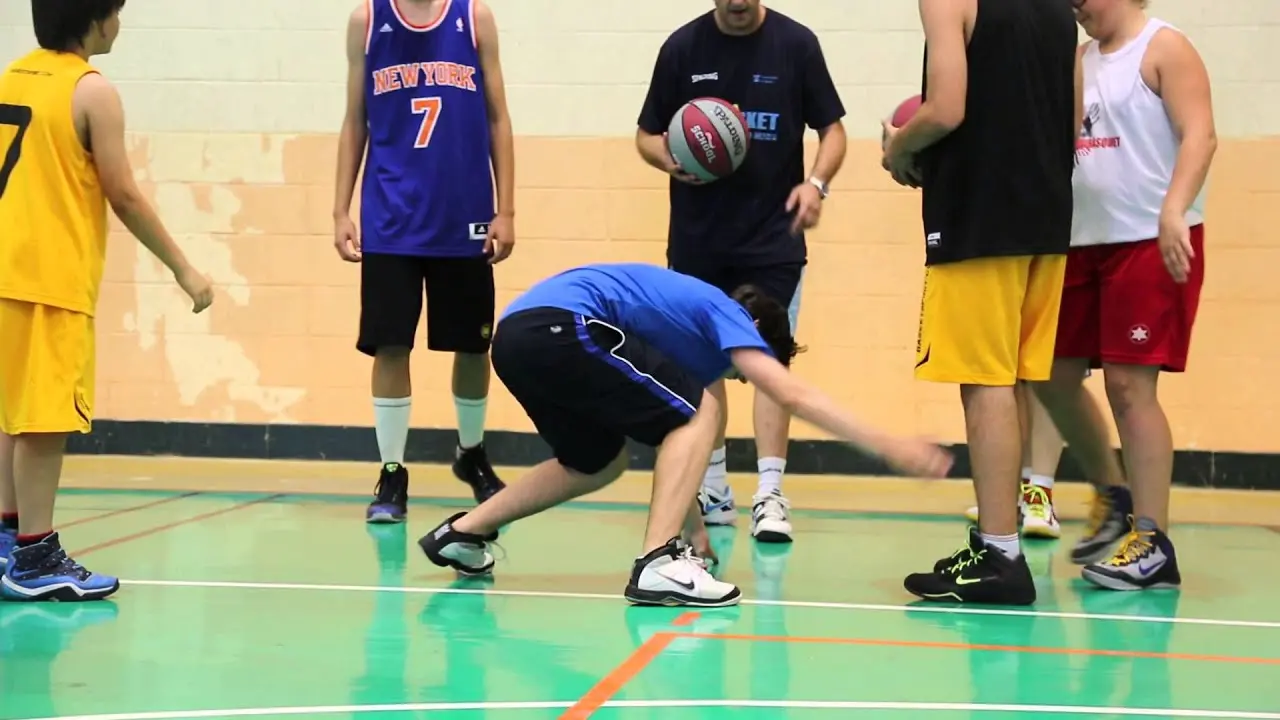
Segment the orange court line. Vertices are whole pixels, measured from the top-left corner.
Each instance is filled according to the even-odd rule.
[[[689,638],[809,644],[878,646],[929,649],[946,649],[1069,655],[1118,657],[1264,665],[1280,665],[1280,658],[1267,658],[1139,651],[1080,648],[981,644],[854,638],[814,637],[677,632],[672,636]]]
[[[596,684],[559,718],[562,720],[585,720],[601,708],[628,683],[664,651],[671,642],[685,634],[669,631],[654,634]],[[690,625],[699,617],[699,612],[684,612],[672,622],[672,626],[683,627]]]

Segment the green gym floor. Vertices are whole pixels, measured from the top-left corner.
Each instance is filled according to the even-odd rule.
[[[363,523],[364,497],[70,489],[60,501],[64,545],[89,567],[121,576],[125,587],[108,603],[0,605],[0,718],[92,718],[99,720],[271,717],[500,718],[842,718],[846,716],[925,719],[1075,717],[1280,718],[1280,532],[1262,527],[1183,525],[1176,532],[1185,586],[1181,592],[1111,593],[1086,587],[1065,555],[1080,523],[1066,523],[1062,541],[1026,545],[1041,597],[1031,610],[914,606],[900,586],[904,573],[925,568],[963,541],[962,506],[954,517],[797,510],[792,546],[760,546],[750,539],[745,522],[716,536],[725,576],[743,586],[745,600],[740,608],[699,611],[630,607],[619,597],[646,521],[642,505],[578,504],[517,523],[503,534],[494,583],[462,582],[426,562],[415,545],[418,538],[463,501],[414,501],[407,526],[368,527]]]

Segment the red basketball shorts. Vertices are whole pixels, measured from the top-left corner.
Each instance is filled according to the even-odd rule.
[[[1103,363],[1157,366],[1168,372],[1183,372],[1186,367],[1192,333],[1204,277],[1203,224],[1191,227],[1191,243],[1194,253],[1189,280],[1184,284],[1177,284],[1166,270],[1156,239],[1119,244],[1074,248],[1069,251],[1056,341],[1055,358],[1088,358],[1093,368],[1101,367]]]

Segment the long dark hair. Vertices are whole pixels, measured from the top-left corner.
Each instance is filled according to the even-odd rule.
[[[789,367],[794,356],[806,350],[797,344],[792,334],[790,319],[787,310],[782,304],[753,285],[748,284],[737,287],[730,296],[745,308],[756,322],[758,331],[777,359],[785,366]]]

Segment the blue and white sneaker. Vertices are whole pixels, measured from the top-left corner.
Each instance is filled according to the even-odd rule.
[[[103,599],[117,592],[121,584],[117,578],[95,574],[70,558],[60,544],[58,534],[54,533],[41,542],[33,545],[14,548],[4,574],[0,579],[0,593],[6,600],[21,601],[50,601],[77,602]]]
[[[704,483],[699,492],[698,497],[702,510],[704,524],[708,526],[721,526],[732,525],[736,523],[737,515],[732,489],[727,483],[720,486],[711,486]]]
[[[10,555],[16,544],[16,533],[6,528],[0,528],[0,572],[8,565]]]
[[[406,468],[400,463],[386,463],[381,470],[379,480],[375,488],[375,498],[367,508],[366,519],[367,523],[380,524],[405,522],[407,512],[409,476]]]
[[[1108,559],[1085,566],[1082,571],[1082,577],[1097,586],[1111,590],[1130,591],[1150,589],[1177,589],[1181,584],[1181,578],[1177,563],[1174,547],[1167,535],[1152,523],[1138,521],[1133,524],[1131,530],[1113,556]]]

